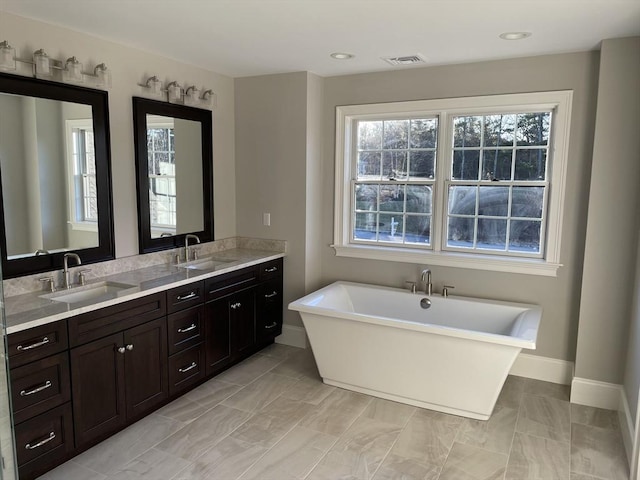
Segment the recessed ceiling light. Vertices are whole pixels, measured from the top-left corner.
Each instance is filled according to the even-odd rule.
[[[530,37],[533,34],[530,32],[507,32],[500,34],[499,37],[504,40],[519,40]]]
[[[355,55],[348,53],[338,52],[334,52],[336,53],[331,53],[330,56],[335,59],[342,60],[346,60],[351,59],[355,57]]]

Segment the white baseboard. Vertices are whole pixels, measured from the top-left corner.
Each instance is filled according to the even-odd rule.
[[[520,353],[510,371],[510,374],[554,383],[567,385],[571,384],[574,366],[573,362],[527,354]]]
[[[629,460],[630,471],[633,472],[634,465],[632,465],[633,453],[633,445],[635,437],[635,432],[636,428],[633,419],[628,402],[625,390],[623,386],[620,387],[620,400],[618,409],[618,417],[624,445],[628,460]]]
[[[282,334],[276,337],[275,342],[281,344],[292,346],[300,348],[307,348],[307,344],[306,331],[303,327],[292,326],[284,324],[282,327]]]
[[[571,403],[617,411],[620,405],[621,397],[623,394],[621,385],[597,381],[578,377],[574,377],[571,386]]]

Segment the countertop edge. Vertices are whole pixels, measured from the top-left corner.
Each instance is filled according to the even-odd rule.
[[[97,310],[140,298],[167,290],[228,273],[277,259],[286,257],[288,255],[283,252],[273,252],[273,254],[264,256],[225,268],[213,271],[205,271],[190,278],[175,281],[154,287],[107,300],[101,301],[88,305],[49,315],[35,319],[22,322],[15,325],[6,326],[5,333],[9,335],[15,333],[69,318],[85,313]],[[121,274],[114,274],[109,276],[110,278],[131,272],[124,272]],[[12,315],[6,315],[6,323],[9,323],[9,319]],[[264,250],[259,253],[266,253]]]

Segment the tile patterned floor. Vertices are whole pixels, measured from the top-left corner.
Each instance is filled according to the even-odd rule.
[[[569,404],[569,387],[509,376],[490,421],[477,421],[400,404],[328,386],[321,383],[310,351],[279,345],[273,345],[42,477],[48,480],[237,480],[334,480],[338,479],[409,480],[556,480],[627,480],[629,475],[616,412]]]

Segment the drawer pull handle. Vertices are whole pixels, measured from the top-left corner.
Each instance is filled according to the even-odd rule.
[[[134,345],[132,344],[127,344],[129,345],[125,345],[127,346],[125,347],[127,351],[132,351],[134,349]]]
[[[193,330],[197,328],[197,325],[194,323],[192,323],[189,327],[185,328],[178,328],[177,331],[179,333],[185,333]]]
[[[18,345],[17,348],[18,351],[26,351],[43,346],[49,343],[50,343],[50,341],[47,337],[43,337],[42,341],[26,346]]]
[[[278,325],[277,322],[273,322],[273,323],[264,327],[266,329],[271,329],[277,326]]]
[[[277,296],[278,293],[275,291],[274,291],[270,294],[265,294],[264,297],[267,298],[272,298],[276,296]]]
[[[198,294],[194,291],[193,291],[188,294],[183,296],[179,295],[177,296],[177,300],[179,301],[183,301],[191,299],[196,297],[197,295]]]
[[[265,272],[268,273],[276,272],[278,269],[278,267],[274,266],[275,267],[265,268]]]
[[[49,433],[49,437],[48,437],[33,445],[29,443],[25,445],[25,449],[29,450],[33,450],[43,446],[51,441],[57,437],[53,431]]]
[[[32,395],[40,392],[46,389],[51,387],[52,385],[51,381],[47,380],[44,384],[29,391],[23,390],[19,394],[24,397]]]
[[[190,366],[186,367],[180,368],[177,370],[181,373],[184,373],[189,371],[197,367],[197,363],[196,362],[192,362]]]

